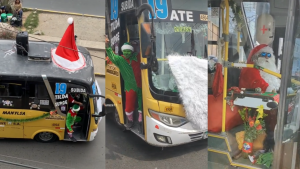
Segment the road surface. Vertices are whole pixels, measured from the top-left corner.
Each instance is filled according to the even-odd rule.
[[[129,131],[124,132],[118,129],[110,117],[106,117],[106,169],[162,169],[203,169],[208,168],[207,161],[207,140],[200,141],[184,145],[164,149],[155,147],[149,145],[134,134]]]
[[[105,126],[105,117],[100,123],[98,133],[94,141],[90,142],[77,142],[77,143],[61,141],[47,144],[43,143],[36,142],[32,140],[12,139],[0,139],[0,169],[25,169],[24,167],[20,167],[10,164],[6,164],[1,161],[17,163],[47,169],[105,169]],[[104,92],[105,83],[104,78],[97,78],[100,87],[102,92]]]
[[[23,5],[24,7],[33,8],[43,9],[57,11],[68,12],[84,14],[95,15],[101,16],[105,16],[105,0],[37,0],[23,0]]]

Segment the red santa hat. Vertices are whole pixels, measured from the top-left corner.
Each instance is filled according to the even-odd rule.
[[[252,50],[249,55],[247,60],[247,64],[253,64],[253,60],[256,60],[258,56],[256,55],[259,54],[262,52],[266,52],[271,54],[272,56],[273,54],[273,50],[272,48],[265,44],[261,44],[259,45],[252,49]]]
[[[72,72],[81,69],[86,66],[86,61],[84,56],[78,51],[75,41],[74,31],[74,27],[73,18],[69,17],[68,20],[69,25],[64,34],[57,48],[53,49],[52,49],[51,53],[52,59],[55,64],[61,68]]]

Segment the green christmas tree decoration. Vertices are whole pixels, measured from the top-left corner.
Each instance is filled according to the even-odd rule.
[[[11,122],[16,122],[20,123],[25,122],[30,122],[42,119],[46,117],[50,116],[50,113],[46,113],[42,115],[37,117],[25,119],[16,119],[4,118],[0,117],[0,121]]]

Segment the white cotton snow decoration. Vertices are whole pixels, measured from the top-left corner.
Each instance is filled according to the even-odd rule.
[[[182,100],[186,115],[186,117],[192,125],[194,129],[203,131],[208,129],[207,115],[208,109],[208,103],[207,99],[208,95],[208,91],[207,87],[208,81],[207,75],[208,69],[208,64],[207,60],[198,58],[196,57],[173,55],[168,55],[168,61],[173,75],[176,80],[177,86]]]

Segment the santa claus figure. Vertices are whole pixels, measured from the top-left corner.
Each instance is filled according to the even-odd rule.
[[[279,90],[280,84],[280,79],[275,76],[254,68],[243,68],[240,75],[239,86],[241,88],[251,89],[260,88],[262,93],[267,92],[275,92]],[[250,53],[248,57],[247,64],[254,64],[264,68],[278,73],[275,62],[275,57],[273,53],[273,49],[267,45],[265,44],[261,44],[257,46],[250,52]]]

